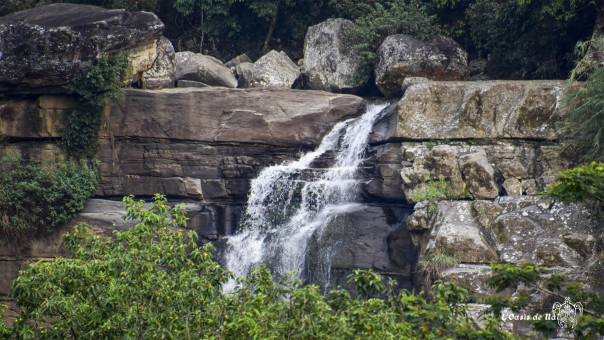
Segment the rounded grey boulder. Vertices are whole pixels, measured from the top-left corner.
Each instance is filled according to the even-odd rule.
[[[236,88],[238,84],[237,80],[228,68],[224,66],[217,59],[205,55],[186,51],[188,52],[180,52],[176,53],[176,80],[187,80],[201,82],[211,86],[222,86],[230,88]]]
[[[377,52],[379,60],[375,68],[376,85],[385,96],[395,96],[401,94],[401,87],[406,77],[423,77],[432,80],[461,80],[469,77],[469,71],[467,59],[467,52],[456,42],[450,38],[442,36],[434,36],[425,42],[409,35],[397,34],[384,39]]]
[[[348,19],[329,19],[321,23],[310,27],[307,32],[304,44],[304,56],[303,73],[306,87],[312,89],[343,93],[355,93],[368,79],[370,74],[362,74],[362,65],[358,58],[358,53],[348,49],[348,43],[346,39],[346,33],[355,25]]]

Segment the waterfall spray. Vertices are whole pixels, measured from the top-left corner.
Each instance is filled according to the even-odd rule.
[[[358,208],[357,198],[360,184],[356,176],[358,167],[361,165],[373,125],[387,104],[368,106],[365,114],[358,118],[340,122],[324,137],[320,145],[314,150],[305,154],[297,160],[265,168],[252,183],[247,205],[241,224],[239,233],[228,238],[226,258],[226,267],[237,276],[246,275],[261,263],[266,263],[277,277],[282,277],[291,272],[297,272],[293,277],[302,278],[309,238],[318,233],[319,238],[323,229],[332,219],[338,215]],[[328,169],[316,170],[311,169],[312,163],[328,152],[333,152],[335,160],[333,165]],[[227,284],[226,290],[232,289],[234,282]],[[326,264],[321,265],[329,270],[329,255]],[[333,256],[334,250],[327,252]]]

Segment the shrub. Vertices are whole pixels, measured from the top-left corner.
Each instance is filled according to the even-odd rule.
[[[572,334],[575,339],[599,339],[604,333],[604,302],[598,294],[587,291],[582,283],[576,282],[570,284],[567,276],[556,273],[547,273],[545,268],[528,263],[523,263],[516,265],[507,263],[491,264],[491,276],[486,282],[489,287],[496,288],[499,293],[507,288],[516,288],[521,284],[529,290],[521,294],[520,290],[510,298],[494,295],[488,297],[487,301],[491,305],[490,309],[498,319],[503,308],[508,308],[515,313],[533,307],[527,294],[539,297],[543,301],[553,297],[563,302],[566,297],[575,302],[579,302],[583,305],[582,315],[578,315],[575,327],[570,326],[564,331]],[[530,321],[534,328],[548,338],[555,336],[559,326],[557,320],[540,319]]]
[[[349,32],[350,49],[358,52],[359,58],[363,64],[363,70],[355,76],[359,82],[364,82],[371,72],[373,66],[377,60],[376,52],[384,38],[390,35],[397,34],[405,34],[412,35],[421,39],[426,39],[439,31],[438,27],[434,22],[434,17],[426,14],[423,7],[419,1],[415,0],[395,0],[386,2],[375,2],[371,4],[363,3],[357,4],[358,11],[365,13],[354,21],[355,25],[353,29]]]
[[[438,251],[429,253],[421,257],[418,262],[419,272],[425,276],[427,282],[431,282],[438,278],[440,278],[443,271],[449,268],[457,266],[459,264],[459,260],[457,257],[448,255]]]
[[[564,103],[568,110],[563,122],[559,125],[561,133],[568,133],[572,139],[570,142],[570,153],[581,156],[584,161],[595,161],[604,162],[604,68],[599,67],[586,74],[587,80],[584,86],[575,86],[570,88],[564,98]]]
[[[49,231],[71,219],[83,207],[85,200],[93,194],[97,180],[96,164],[87,164],[83,162],[77,165],[72,162],[61,163],[57,161],[44,164],[25,163],[19,156],[8,156],[0,159],[0,226],[5,238],[10,238],[22,234],[40,231]]]
[[[604,201],[604,163],[592,162],[575,168],[562,171],[555,184],[550,187],[544,194],[553,199],[565,203],[576,203],[583,202],[587,200],[600,201]]]
[[[417,191],[413,193],[410,197],[412,201],[418,202],[426,200],[430,201],[430,209],[434,210],[439,208],[435,201],[449,199],[461,199],[468,198],[472,199],[473,197],[468,191],[464,183],[461,188],[457,188],[453,179],[447,180],[441,176],[438,181],[428,177],[423,181],[424,185]]]
[[[65,115],[64,126],[62,133],[62,143],[65,149],[69,154],[77,159],[83,157],[91,157],[96,152],[98,132],[101,119],[101,114],[106,105],[110,105],[120,100],[124,96],[121,87],[121,82],[126,74],[128,63],[126,56],[115,54],[106,58],[102,58],[95,64],[88,64],[84,66],[85,72],[81,73],[66,86],[70,94],[74,95],[76,102],[75,111]]]
[[[211,259],[212,245],[197,246],[194,232],[183,233],[177,229],[186,223],[182,207],[169,208],[164,196],[157,195],[150,207],[145,209],[142,201],[135,202],[131,196],[125,198],[128,219],[137,219],[141,222],[129,231],[116,231],[113,238],[102,238],[91,234],[86,226],[81,225],[65,236],[70,258],[59,258],[52,262],[38,262],[25,269],[13,283],[11,294],[24,310],[12,330],[14,337],[95,339],[102,338],[196,338],[228,339],[271,338],[288,339],[333,338],[340,339],[439,338],[508,339],[493,323],[481,328],[468,316],[463,302],[468,291],[453,284],[438,283],[434,288],[436,293],[434,301],[426,301],[422,296],[403,291],[396,294],[392,280],[386,291],[387,299],[352,297],[342,289],[332,291],[326,299],[315,285],[304,286],[299,280],[286,280],[276,283],[267,268],[259,267],[251,276],[238,279],[238,285],[229,293],[222,293],[222,286],[231,275]],[[379,293],[385,290],[381,275],[359,270],[350,279],[362,293]]]

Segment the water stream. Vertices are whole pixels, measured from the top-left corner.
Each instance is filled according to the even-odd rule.
[[[252,182],[248,201],[239,232],[228,238],[226,256],[227,268],[237,276],[245,275],[262,263],[266,263],[276,277],[282,277],[295,270],[294,278],[304,279],[304,269],[309,240],[313,235],[319,239],[323,229],[332,219],[340,214],[359,209],[358,196],[360,185],[357,175],[357,171],[362,162],[373,125],[388,104],[368,105],[365,113],[361,117],[340,122],[324,137],[320,145],[313,151],[307,153],[296,160],[265,168]],[[334,160],[333,165],[326,169],[314,168],[312,163],[328,153],[333,154]],[[321,265],[328,274],[330,258],[335,252],[334,248],[327,250]],[[227,284],[226,290],[233,289],[234,281]]]

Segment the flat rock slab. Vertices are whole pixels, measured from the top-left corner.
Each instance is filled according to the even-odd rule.
[[[262,143],[281,146],[316,145],[335,123],[348,116],[356,116],[360,111],[361,98],[351,95],[335,94],[319,91],[307,91],[284,89],[237,89],[215,88],[178,88],[159,91],[127,90],[124,103],[112,108],[109,120],[112,137],[149,138],[210,142]]]
[[[564,85],[563,81],[483,81],[469,82],[452,81],[448,82],[425,82],[410,86],[398,104],[398,123],[394,137],[414,139],[435,139],[508,138],[545,139],[554,138],[554,123],[560,119],[558,108]]]

